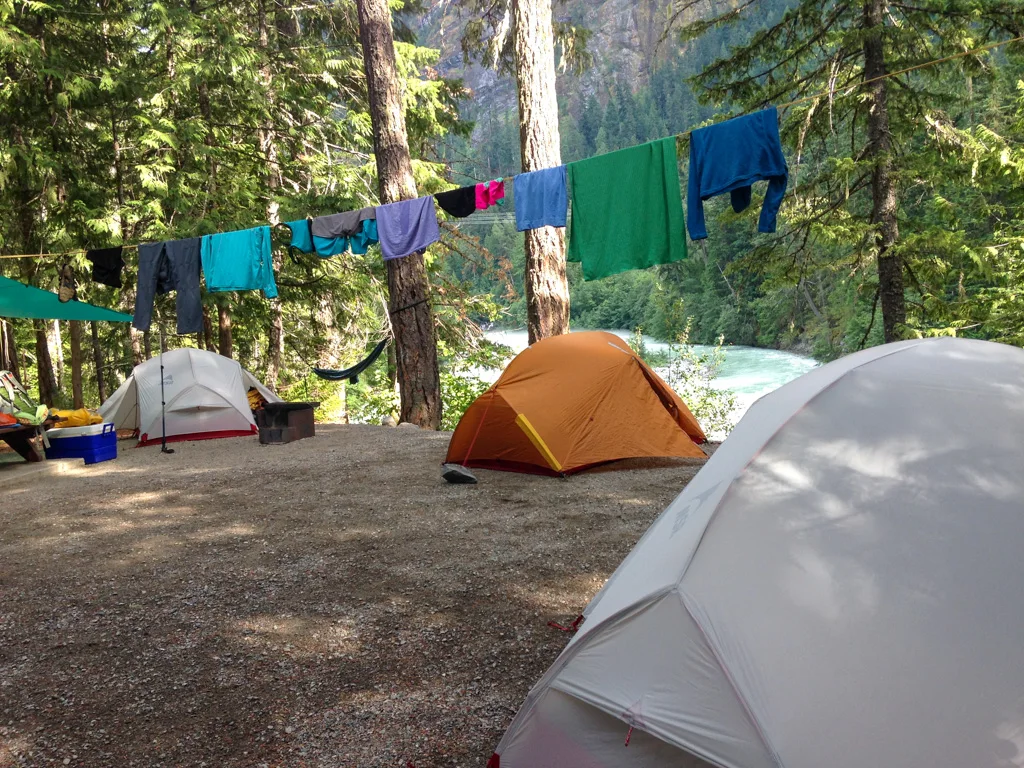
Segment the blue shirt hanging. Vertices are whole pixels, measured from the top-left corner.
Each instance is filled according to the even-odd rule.
[[[558,167],[520,174],[513,178],[514,199],[517,230],[522,231],[548,226],[566,227],[568,202],[566,169],[563,165]]]
[[[751,184],[766,179],[768,183],[757,231],[768,233],[776,232],[776,217],[784,196],[788,179],[788,170],[781,146],[776,107],[767,109],[693,131],[690,136],[690,155],[687,200],[687,227],[691,240],[707,238],[703,207],[703,201],[729,191],[733,208],[737,213],[746,209],[751,201]]]

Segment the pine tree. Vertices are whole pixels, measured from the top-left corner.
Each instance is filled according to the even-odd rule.
[[[429,287],[422,253],[414,253],[404,258],[390,260],[388,264],[389,310],[394,331],[398,381],[401,397],[401,421],[437,430],[441,423],[441,401],[436,339]],[[417,193],[409,149],[399,80],[396,72],[391,13],[386,0],[357,0],[360,31],[373,128],[375,153],[381,202],[386,204],[415,198]]]
[[[555,39],[561,44],[564,64],[575,71],[589,63],[585,32],[564,23],[552,24],[550,0],[461,0],[461,5],[473,15],[463,30],[462,47],[466,58],[480,57],[489,65],[516,76],[520,124],[521,168],[525,172],[561,165],[561,155],[558,131],[558,108],[555,90]],[[526,265],[527,324],[530,341],[567,332],[569,319],[569,291],[566,276],[564,232],[560,229],[546,227],[524,233],[527,254]]]
[[[6,253],[58,251],[201,235],[263,224],[274,211],[283,221],[377,204],[372,139],[355,4],[346,2],[290,8],[247,0],[211,3],[189,0],[139,6],[111,0],[99,4],[65,0],[44,4],[0,0],[0,61],[9,80],[0,93],[0,249]],[[254,370],[278,367],[283,394],[298,382],[314,396],[318,385],[308,370],[320,350],[331,348],[348,364],[378,340],[385,320],[380,310],[387,271],[375,249],[365,256],[346,254],[324,261],[315,257],[283,258],[287,236],[273,230],[280,294],[280,334],[273,336],[278,311],[256,292],[206,296],[211,337],[217,337],[219,349]],[[403,40],[395,48],[417,178],[439,188],[443,167],[422,159],[438,136],[467,133],[457,110],[463,87],[434,75],[437,54]],[[86,401],[144,359],[149,343],[124,327],[102,323],[94,329],[95,375],[82,375]],[[6,332],[39,370],[23,375],[52,405],[59,397],[44,324],[16,320]],[[72,255],[81,298],[132,312],[136,274],[134,256],[129,250],[123,289],[108,289],[88,283],[85,258]],[[55,287],[57,260],[0,261],[5,274],[51,289]],[[173,326],[174,296],[157,297],[157,313]],[[172,346],[197,343],[194,338],[171,339]],[[461,295],[450,293],[457,314]]]
[[[595,96],[591,94],[586,100],[581,110],[579,121],[579,129],[586,142],[583,157],[587,157],[595,154],[597,135],[602,123],[603,109]]]
[[[825,267],[816,256],[826,253],[859,273],[869,264],[875,264],[874,301],[881,305],[885,341],[895,340],[915,330],[907,326],[907,290],[903,285],[920,257],[911,247],[921,223],[908,219],[905,201],[911,157],[901,151],[921,135],[928,120],[944,110],[958,112],[957,91],[942,87],[942,78],[952,72],[982,80],[988,76],[988,55],[966,57],[888,79],[884,75],[977,47],[997,35],[1020,34],[1023,22],[1013,3],[1006,0],[897,2],[866,0],[860,4],[799,1],[774,21],[692,79],[705,103],[732,104],[746,110],[804,97],[808,99],[783,115],[783,135],[791,153],[794,190],[785,208],[786,232],[764,243],[756,253],[798,285],[810,273]],[[748,3],[718,17],[686,27],[684,36],[701,35],[717,24],[741,19],[754,12],[770,17],[774,9]]]

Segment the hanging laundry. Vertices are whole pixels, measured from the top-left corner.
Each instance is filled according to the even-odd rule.
[[[788,170],[781,146],[776,107],[771,108],[693,131],[690,137],[690,156],[687,201],[687,222],[691,239],[707,238],[703,207],[703,201],[726,192],[730,192],[733,210],[738,213],[746,209],[751,201],[751,184],[757,181],[768,180],[768,185],[758,223],[758,232],[771,233],[776,231],[776,217],[784,196],[788,179]]]
[[[86,259],[92,263],[92,281],[101,284],[117,288],[122,287],[122,272],[124,265],[122,245],[109,248],[87,250]]]
[[[291,231],[291,239],[289,245],[289,250],[293,249],[306,254],[312,253],[314,249],[312,233],[312,221],[308,218],[285,223]]]
[[[384,260],[404,257],[422,250],[439,239],[439,231],[433,197],[428,196],[380,206],[376,209],[378,233]]]
[[[445,192],[434,194],[435,199],[442,209],[451,216],[458,218],[465,218],[477,210],[476,186],[467,186]]]
[[[202,265],[208,292],[257,290],[262,289],[267,299],[275,298],[278,294],[273,271],[270,227],[265,225],[250,229],[204,236],[202,240]]]
[[[200,251],[201,237],[138,245],[138,278],[133,327],[143,332],[150,329],[155,295],[176,291],[177,334],[198,333],[203,332],[202,305],[200,295]]]
[[[520,174],[514,177],[513,182],[516,222],[518,231],[534,229],[546,226],[565,227],[567,219],[567,178],[565,165],[558,167]]]
[[[365,254],[369,246],[377,242],[376,209],[372,207],[320,217],[310,220],[301,220],[286,224],[292,231],[292,240],[289,246],[305,253],[316,252],[322,259],[343,253],[351,249],[353,254]]]
[[[378,243],[379,239],[377,223],[375,217],[365,219],[360,222],[360,229],[349,238],[351,252],[356,255],[361,255],[367,253],[370,245]]]
[[[314,218],[311,227],[312,234],[317,237],[330,238],[341,236],[350,236],[360,231],[360,225],[363,220],[376,218],[375,207],[368,207],[360,209]]]
[[[327,258],[344,253],[350,250],[354,254],[361,255],[367,253],[369,245],[377,243],[378,239],[377,225],[375,218],[368,218],[359,223],[359,230],[350,236],[323,237],[312,235],[313,250],[322,258]]]
[[[569,261],[582,261],[585,280],[594,280],[625,271],[673,262],[686,257],[687,249],[674,137],[609,153],[566,165],[572,196],[572,226],[569,241]]]
[[[477,210],[483,210],[493,205],[503,205],[505,194],[503,178],[499,178],[485,183],[477,184],[475,188],[475,206]]]

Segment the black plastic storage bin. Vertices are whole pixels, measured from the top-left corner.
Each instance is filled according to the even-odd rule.
[[[278,402],[265,404],[262,409],[256,412],[256,421],[259,431],[259,440],[261,444],[283,444],[315,435],[314,409],[318,406],[319,402]]]

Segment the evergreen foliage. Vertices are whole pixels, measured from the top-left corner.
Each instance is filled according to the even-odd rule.
[[[54,252],[201,235],[356,208],[377,203],[372,140],[354,2],[289,7],[257,0],[189,1],[140,5],[111,0],[101,2],[0,0],[0,59],[4,71],[0,107],[0,253]],[[205,295],[207,332],[196,338],[169,338],[170,346],[195,345],[216,349],[219,324],[230,328],[233,355],[260,376],[278,374],[271,385],[328,400],[323,384],[310,377],[310,366],[342,367],[361,357],[386,331],[384,267],[376,247],[366,256],[285,258],[288,230],[273,230],[281,303],[266,302],[257,292]],[[443,189],[445,167],[430,159],[433,145],[445,137],[467,135],[471,126],[460,117],[461,83],[436,76],[437,52],[416,46],[406,26],[399,24],[397,50],[416,178],[422,191]],[[466,345],[465,313],[486,316],[493,311],[488,297],[465,298],[457,284],[445,281],[440,268],[456,242],[448,237],[427,256],[435,281],[441,339]],[[156,351],[157,324],[144,339],[130,335],[126,327],[101,324],[97,330],[109,394],[139,360]],[[29,386],[37,385],[38,336],[49,335],[41,348],[55,359],[55,383],[66,389],[61,363],[68,334],[53,324],[13,321],[21,375]],[[127,250],[124,288],[114,290],[88,282],[89,265],[82,254],[71,256],[83,299],[130,312],[134,304],[135,254]],[[3,274],[49,289],[55,288],[60,259],[0,260]],[[273,361],[275,311],[282,315],[284,355],[279,369]],[[173,331],[173,296],[158,297],[157,313]],[[96,404],[96,371],[86,371],[87,402]]]

